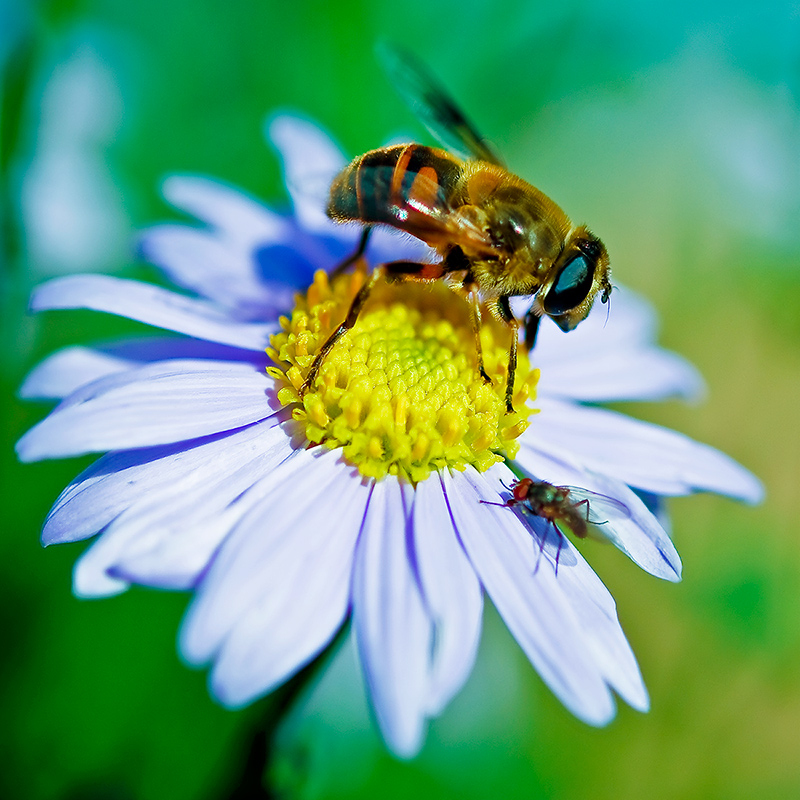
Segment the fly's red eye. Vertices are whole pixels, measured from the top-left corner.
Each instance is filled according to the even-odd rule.
[[[513,487],[513,495],[515,500],[522,501],[527,498],[532,481],[528,477],[517,482]]]

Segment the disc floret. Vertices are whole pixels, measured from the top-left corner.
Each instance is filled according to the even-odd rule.
[[[506,413],[505,394],[510,330],[492,318],[484,319],[480,333],[485,369],[492,382],[487,384],[478,373],[475,340],[466,302],[441,282],[382,285],[375,289],[352,330],[345,334],[327,355],[312,386],[301,396],[300,389],[317,352],[346,314],[367,273],[361,268],[333,279],[319,270],[305,295],[299,295],[291,318],[281,317],[282,331],[271,338],[269,374],[278,381],[278,399],[285,405],[295,404],[292,414],[310,443],[342,448],[344,457],[366,476],[380,479],[388,474],[403,475],[416,482],[426,479],[432,471],[450,467],[462,470],[469,464],[482,471],[507,457],[513,458],[519,448],[516,439],[528,426],[528,417],[535,412],[526,402],[534,397],[539,370],[531,370],[526,354],[520,353],[514,390],[514,413]]]

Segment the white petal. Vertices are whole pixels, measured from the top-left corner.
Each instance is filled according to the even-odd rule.
[[[532,357],[533,363],[543,371],[538,391],[543,394],[588,401],[656,399],[675,395],[695,399],[703,392],[703,382],[696,370],[681,357],[654,346],[656,330],[656,316],[651,306],[640,296],[627,288],[613,290],[609,307],[597,302],[588,317],[573,331],[566,334],[548,319],[543,321]]]
[[[620,626],[613,597],[568,538],[557,532],[546,519],[526,517],[541,541],[554,535],[558,538],[556,553],[558,558],[557,582],[575,610],[582,630],[593,655],[593,659],[604,679],[630,705],[640,710],[646,710],[650,702],[635,658]],[[484,474],[495,481],[498,494],[514,480],[514,474],[501,463]],[[543,552],[552,558],[552,553],[546,548]]]
[[[317,542],[316,534],[336,537],[340,532],[337,522],[339,511],[333,517],[331,510],[335,495],[327,491],[336,479],[350,469],[341,463],[339,452],[315,448],[297,450],[292,457],[280,464],[264,482],[262,499],[222,547],[198,591],[182,628],[181,650],[191,663],[202,664],[212,659],[235,627],[272,587],[264,581],[264,574],[273,575],[273,557],[289,548],[281,558],[290,558],[294,553],[301,562]],[[294,586],[295,593],[307,591],[309,587]],[[349,530],[342,529],[341,535],[347,536]]]
[[[431,620],[426,612],[409,556],[411,529],[409,514],[410,497],[403,498],[404,490],[396,478],[390,476],[375,485],[369,504],[362,534],[357,547],[353,579],[353,624],[362,664],[379,726],[390,748],[400,757],[412,757],[422,745],[425,717],[430,698],[429,665],[433,632]]]
[[[423,596],[434,625],[434,646],[431,681],[431,697],[428,712],[433,715],[439,714],[463,685],[473,668],[480,637],[483,601],[481,587],[456,535],[440,482],[435,475],[417,485],[414,495],[413,520],[414,551]]]
[[[333,473],[333,481],[306,486],[306,494],[291,511],[295,522],[284,528],[284,535],[270,548],[268,561],[261,561],[265,517],[256,508],[238,528],[230,548],[237,548],[237,564],[230,567],[228,587],[241,576],[244,581],[249,580],[253,562],[258,564],[258,582],[260,590],[234,624],[218,655],[212,677],[213,693],[227,705],[239,706],[274,688],[307,663],[327,645],[344,622],[349,605],[354,548],[363,521],[369,490],[357,475],[353,475],[340,464],[327,464],[327,470]]]
[[[139,250],[144,259],[160,267],[174,283],[235,310],[250,312],[250,317],[257,310],[274,308],[267,288],[256,275],[253,251],[224,240],[214,233],[179,225],[161,225],[144,232],[139,243]]]
[[[270,378],[252,365],[198,360],[177,360],[157,363],[105,377],[73,394],[23,437],[17,444],[18,456],[24,461],[73,456],[89,452],[150,446],[191,439],[241,427],[269,416],[278,404],[273,392],[267,395],[272,383]]]
[[[28,375],[19,390],[20,397],[27,399],[61,399],[86,384],[111,374],[125,370],[132,365],[131,361],[100,351],[78,346],[73,346],[61,350],[51,355],[35,367]]]
[[[260,448],[265,437],[271,436],[268,430],[282,420],[282,415],[277,414],[265,421],[238,431],[193,442],[183,442],[157,447],[110,453],[97,461],[74,480],[60,496],[50,512],[44,526],[42,540],[45,545],[82,540],[100,531],[127,509],[133,508],[164,487],[172,487],[190,472],[204,477],[227,472],[255,448]]]
[[[144,337],[103,345],[93,349],[81,346],[71,346],[55,352],[46,358],[29,373],[19,391],[20,396],[27,399],[62,399],[85,385],[108,375],[121,372],[144,363],[173,359],[197,358],[215,360],[244,361],[258,365],[262,370],[268,362],[265,354],[204,341],[179,337]]]
[[[115,314],[158,327],[206,340],[257,351],[261,351],[267,346],[269,334],[275,330],[275,325],[237,322],[230,319],[209,303],[174,293],[155,285],[103,275],[74,275],[55,279],[36,287],[31,298],[31,311],[84,308]]]
[[[127,590],[130,584],[127,580],[111,575],[106,570],[107,560],[105,548],[100,548],[101,540],[94,544],[78,559],[73,569],[73,593],[80,598],[97,598],[114,596]]]
[[[227,452],[203,470],[195,470],[153,491],[114,520],[89,553],[91,570],[110,574],[128,582],[173,589],[191,589],[224,538],[253,505],[260,500],[265,477],[294,452],[289,433],[280,426],[265,430],[249,449],[237,448],[240,457],[234,461]]]
[[[262,242],[278,239],[282,236],[285,228],[285,221],[257,201],[250,198],[240,189],[229,187],[219,182],[198,176],[174,175],[165,180],[162,188],[165,198],[174,206],[215,227],[220,235],[245,247],[253,247]]]
[[[612,596],[578,551],[565,538],[564,545],[568,556],[559,567],[557,579],[576,610],[580,624],[593,655],[594,660],[605,680],[629,705],[641,711],[649,710],[649,699],[637,662],[619,623],[614,602]]]
[[[550,561],[545,558],[538,559],[529,533],[518,518],[506,509],[482,504],[480,500],[497,502],[497,492],[471,467],[462,474],[442,475],[449,506],[465,549],[483,585],[512,633],[545,682],[571,712],[588,724],[603,725],[610,721],[615,711],[614,701],[593,658],[593,654],[575,610],[559,584]]]
[[[161,336],[137,337],[98,345],[100,351],[132,362],[143,363],[173,359],[203,359],[235,362],[242,361],[256,365],[261,369],[268,363],[265,353],[197,339],[169,335]]]
[[[571,460],[568,453],[531,447],[526,441],[522,445],[517,460],[532,476],[556,485],[576,486],[611,498],[623,504],[630,511],[630,516],[615,515],[612,510],[603,513],[607,518],[602,527],[602,534],[643,569],[657,577],[674,582],[680,580],[682,565],[676,550],[663,527],[638,496],[625,484],[600,474],[584,470]]]
[[[654,400],[675,397],[696,401],[703,396],[704,382],[695,368],[681,357],[656,347],[642,347],[634,349],[607,350],[603,353],[586,352],[570,357],[547,359],[534,351],[533,363],[542,370],[537,390],[540,396],[552,396],[588,402],[608,402],[620,400]]]
[[[648,492],[664,495],[681,495],[699,491],[713,491],[753,503],[763,499],[763,487],[755,477],[725,454],[671,430],[603,409],[581,406],[542,398],[537,404],[541,413],[534,416],[524,439],[542,450],[569,451],[575,461],[587,469],[601,473]]]
[[[286,185],[292,197],[295,213],[303,227],[311,232],[336,235],[339,230],[324,212],[328,190],[334,177],[346,165],[345,157],[328,136],[323,133],[319,127],[301,118],[287,115],[273,117],[268,126],[268,136],[278,150],[283,160]]]
[[[609,304],[595,303],[588,317],[572,331],[566,334],[553,324],[542,325],[537,343],[548,351],[557,352],[558,358],[570,358],[589,351],[599,353],[620,348],[626,349],[652,343],[656,337],[656,314],[649,302],[631,290],[623,287],[616,287],[612,293]]]

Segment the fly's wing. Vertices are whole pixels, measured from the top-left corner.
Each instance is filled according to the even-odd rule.
[[[630,519],[632,515],[630,510],[624,503],[608,496],[579,487],[565,486],[569,493],[569,500],[574,510],[587,520],[587,534],[590,538],[600,541],[609,541],[613,543],[617,540],[613,532],[613,524],[615,520]]]
[[[394,166],[377,165],[344,171],[331,188],[328,214],[339,221],[356,220],[371,224],[385,224],[413,235],[433,247],[441,245],[460,245],[472,252],[481,252],[493,257],[497,252],[486,231],[452,208],[434,170],[425,168],[416,172],[407,169],[398,179],[398,173]]]
[[[440,141],[447,149],[465,159],[475,159],[501,165],[501,160],[474,127],[440,84],[436,81],[419,61],[406,52],[384,44],[378,47],[378,54],[389,76],[398,92],[414,113],[436,139]]]

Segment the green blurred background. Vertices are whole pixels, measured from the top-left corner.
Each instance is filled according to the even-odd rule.
[[[262,137],[264,118],[276,108],[298,109],[331,130],[350,155],[374,147],[401,131],[422,135],[375,65],[372,45],[381,38],[403,43],[427,61],[518,172],[550,194],[578,221],[588,221],[609,246],[616,279],[651,297],[662,317],[662,342],[693,360],[709,382],[703,404],[626,405],[631,413],[684,431],[733,455],[765,480],[768,501],[754,510],[713,496],[674,500],[674,537],[685,562],[684,582],[674,586],[648,577],[614,550],[589,543],[584,551],[617,599],[621,620],[640,661],[654,707],[646,716],[623,707],[609,729],[593,730],[574,720],[545,689],[493,611],[488,610],[479,663],[466,688],[430,730],[426,747],[412,763],[388,756],[372,725],[349,646],[284,726],[271,780],[286,797],[319,798],[800,798],[800,539],[797,528],[800,439],[800,10],[792,2],[487,2],[295,2],[271,0],[54,0],[35,3],[0,0],[2,239],[2,536],[0,540],[0,610],[4,640],[0,665],[0,796],[12,798],[168,798],[186,800],[228,797],[242,775],[253,728],[271,701],[232,714],[208,697],[204,675],[182,666],[174,639],[188,596],[137,589],[108,601],[79,601],[71,596],[71,567],[84,544],[40,549],[38,528],[56,495],[89,460],[17,466],[12,444],[46,409],[14,400],[15,388],[35,361],[61,345],[139,332],[135,324],[79,312],[26,317],[25,300],[33,284],[55,275],[92,269],[153,278],[131,255],[132,234],[143,225],[176,216],[159,197],[160,180],[174,171],[213,175],[274,203],[285,203],[277,161]]]

